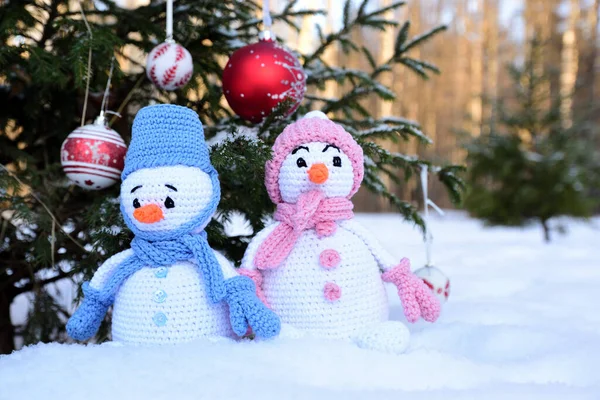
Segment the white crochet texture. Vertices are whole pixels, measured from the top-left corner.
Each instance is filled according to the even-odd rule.
[[[230,326],[228,309],[225,303],[212,304],[206,294],[204,281],[199,268],[191,260],[164,267],[145,267],[135,273],[124,282],[115,296],[112,317],[112,335],[114,341],[142,344],[163,344],[189,341],[199,337],[234,336]],[[185,166],[169,166],[156,168],[141,169],[130,174],[122,184],[122,193],[126,212],[131,216],[136,208],[149,204],[159,205],[164,219],[151,223],[143,223],[131,218],[140,230],[155,231],[176,229],[193,218],[207,206],[212,196],[212,184],[209,176],[198,168]],[[133,254],[133,250],[129,249],[111,257],[98,269],[89,285],[100,290],[115,268],[129,256]],[[236,270],[224,256],[214,252],[226,279],[237,275]]]
[[[375,326],[367,329],[357,334],[354,340],[359,347],[391,353],[400,354],[407,350],[410,340],[410,333],[407,327],[402,323],[398,321],[387,321]]]
[[[268,303],[282,321],[314,335],[330,338],[353,338],[358,333],[387,320],[389,313],[387,296],[377,263],[366,245],[355,234],[340,226],[332,236],[319,238],[313,229],[305,231],[284,263],[277,269],[263,271],[263,289]],[[242,263],[242,268],[254,269],[253,262],[259,245],[278,223],[274,223],[258,234],[249,246]],[[339,255],[341,262],[335,267],[330,269],[320,264],[320,254],[326,250],[335,250]],[[333,283],[339,287],[341,296],[336,300],[328,300],[324,293],[326,283]]]
[[[338,222],[340,223],[338,224],[351,232],[361,239],[378,262],[380,268],[384,271],[394,268],[398,265],[398,260],[389,253],[372,234],[370,231],[369,231],[357,221],[353,219]]]
[[[112,315],[112,331],[113,341],[142,344],[165,344],[189,341],[197,338],[221,336],[234,337],[230,326],[228,309],[225,303],[212,304],[207,297],[203,280],[197,267],[193,262],[179,262],[170,267],[144,268],[134,274],[124,282],[116,295]],[[90,283],[93,288],[101,288],[113,269],[133,251],[129,249],[110,257],[96,273]],[[236,270],[226,258],[219,253],[215,253],[226,279],[237,275]]]

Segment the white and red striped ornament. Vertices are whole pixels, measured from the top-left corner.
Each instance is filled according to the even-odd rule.
[[[118,133],[107,126],[103,117],[99,117],[93,124],[86,125],[79,127],[69,134],[61,147],[61,162],[64,172],[71,181],[80,187],[91,190],[100,190],[111,186],[120,180],[120,176],[124,166],[124,161],[127,147],[124,141]]]
[[[162,89],[172,91],[180,88],[186,85],[192,77],[193,71],[193,64],[192,57],[188,50],[182,46],[170,40],[168,40],[153,49],[148,56],[147,61],[146,70],[148,78],[158,87]]]

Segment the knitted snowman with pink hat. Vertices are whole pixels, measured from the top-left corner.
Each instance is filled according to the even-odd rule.
[[[389,321],[389,308],[384,282],[390,282],[397,286],[407,320],[414,323],[421,317],[433,323],[440,314],[440,303],[423,282],[411,272],[408,259],[396,260],[353,217],[353,205],[350,199],[359,189],[364,171],[362,149],[348,132],[330,120],[322,112],[311,112],[302,119],[288,126],[276,140],[273,149],[273,158],[266,165],[265,183],[270,197],[277,206],[274,223],[259,232],[250,244],[244,257],[240,273],[250,277],[255,281],[259,296],[280,318],[282,323],[290,325],[297,330],[316,336],[352,340],[362,347],[397,353],[405,351],[408,345],[409,331],[401,321]]]

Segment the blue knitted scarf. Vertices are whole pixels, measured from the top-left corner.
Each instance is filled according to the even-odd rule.
[[[116,268],[100,290],[99,297],[112,305],[115,296],[122,284],[136,272],[145,267],[157,267],[170,266],[179,261],[188,261],[194,259],[205,284],[207,296],[212,303],[218,303],[224,299],[226,292],[222,270],[207,240],[206,231],[195,234],[187,234],[173,240],[151,242],[135,236],[131,244],[134,254],[126,259]]]

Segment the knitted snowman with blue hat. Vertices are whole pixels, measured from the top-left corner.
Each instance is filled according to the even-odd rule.
[[[109,307],[113,304],[112,333],[114,341],[142,344],[155,344],[183,342],[203,337],[243,336],[250,327],[257,336],[267,338],[277,335],[280,328],[279,318],[257,298],[254,282],[248,277],[240,276],[229,262],[210,247],[204,230],[216,210],[220,197],[220,188],[217,172],[211,164],[200,121],[194,110],[174,105],[155,105],[141,109],[134,120],[131,143],[126,158],[121,187],[121,209],[125,222],[135,235],[130,248],[109,258],[83,287],[84,300],[68,322],[67,333],[76,340],[87,340],[96,333]]]

